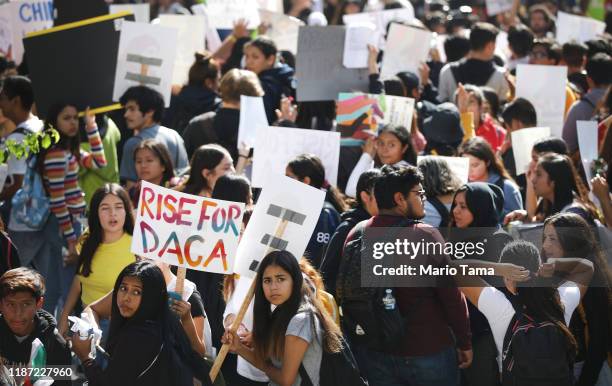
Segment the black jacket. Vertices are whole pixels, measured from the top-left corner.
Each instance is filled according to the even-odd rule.
[[[181,134],[191,119],[199,115],[207,112],[216,110],[220,103],[220,101],[216,93],[206,88],[192,85],[188,85],[183,87],[179,94],[171,97],[170,107],[165,111],[164,118],[162,122],[164,126],[172,128]]]
[[[263,89],[265,93],[263,98],[266,115],[270,124],[277,120],[275,110],[280,108],[280,101],[282,96],[294,96],[293,82],[294,70],[284,63],[283,65],[264,71],[259,74],[259,78]]]
[[[37,338],[43,343],[46,354],[46,365],[51,366],[71,366],[71,354],[66,342],[57,330],[57,324],[52,315],[43,310],[38,310],[35,316],[35,327],[33,333],[28,336],[24,341],[19,342],[8,326],[3,316],[0,315],[0,356],[3,357],[7,365],[16,364],[20,364],[27,365],[29,362],[32,344],[33,340]],[[70,385],[71,381],[58,381],[53,384],[59,386],[66,385]]]
[[[327,292],[335,296],[338,272],[346,239],[349,233],[354,227],[358,223],[371,217],[367,211],[360,207],[358,207],[342,214],[340,223],[337,227],[328,244],[321,264],[320,269]]]
[[[329,202],[325,201],[315,228],[307,245],[305,255],[316,269],[319,269],[321,264],[326,247],[340,222],[340,216],[338,212]]]

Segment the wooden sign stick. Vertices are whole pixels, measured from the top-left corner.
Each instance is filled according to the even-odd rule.
[[[245,315],[249,305],[254,296],[254,293],[257,281],[257,274],[256,274],[247,293],[245,298],[235,319],[230,327],[230,331],[236,332],[242,321]],[[229,351],[229,347],[227,344],[223,344],[213,365],[209,374],[212,383],[214,382],[218,374],[226,356]],[[277,227],[275,234],[275,237],[282,238],[288,223],[288,220],[282,220]],[[269,247],[265,253],[264,257],[276,248]]]
[[[181,266],[180,265],[177,269],[175,292],[181,296],[182,299],[184,288],[184,283],[186,275],[186,268]]]

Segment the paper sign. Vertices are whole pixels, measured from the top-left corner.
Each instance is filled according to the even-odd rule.
[[[577,129],[577,137],[581,160],[589,186],[591,178],[593,177],[591,173],[591,163],[598,158],[598,127],[596,121],[576,121]]]
[[[511,133],[512,149],[514,156],[517,176],[525,173],[532,159],[531,155],[533,146],[540,139],[548,137],[551,135],[551,130],[547,127],[537,127],[535,128],[525,128]]]
[[[278,50],[286,50],[296,54],[298,47],[298,40],[299,28],[305,24],[299,19],[282,14],[272,12],[261,9],[259,11],[261,22],[269,25],[269,27],[265,34],[275,42]]]
[[[248,28],[252,29],[256,28],[260,24],[260,20],[258,10],[258,3],[254,0],[206,0],[206,6],[209,17],[209,20],[216,29],[233,29],[234,22],[240,19],[245,19],[248,23]]]
[[[584,42],[596,38],[604,33],[606,25],[601,21],[590,18],[566,13],[562,12],[558,12],[556,26],[556,39],[559,44],[563,44],[572,40],[576,40],[579,42]]]
[[[161,260],[169,264],[195,270],[226,274],[232,273],[238,244],[244,211],[244,204],[240,203],[213,199],[187,194],[142,181],[139,203],[132,241],[131,252],[137,255],[157,260]]]
[[[516,96],[524,98],[528,100],[534,105],[537,115],[537,125],[541,127],[549,127],[552,135],[560,138],[562,133],[565,107],[567,76],[567,67],[563,66],[531,65],[520,64],[517,67]]]
[[[377,42],[377,35],[375,29],[375,25],[371,23],[355,23],[347,28],[345,38],[343,58],[343,65],[348,68],[368,68],[368,62],[369,52],[367,46],[370,45],[376,46]]]
[[[171,92],[172,79],[176,58],[178,42],[178,30],[174,28],[125,21],[122,26],[118,52],[113,95],[114,100],[118,101],[122,94],[130,87],[140,85],[148,86],[158,91],[163,95],[166,107],[169,107]]]
[[[150,23],[150,3],[145,3],[143,4],[109,4],[109,13],[111,14],[125,11],[129,11],[133,13],[135,18],[135,21],[139,23]]]
[[[409,2],[407,7],[395,9],[344,15],[343,17],[343,21],[346,26],[350,26],[356,23],[360,23],[369,22],[375,25],[379,40],[378,47],[383,50],[385,46],[385,38],[387,35],[387,28],[389,24],[394,21],[399,22],[411,22],[414,18],[414,10],[411,4]]]
[[[206,21],[205,17],[197,15],[160,15],[159,20],[159,25],[167,27],[178,29],[178,43],[176,57],[172,79],[172,84],[183,85],[187,83],[189,70],[194,63],[195,53],[204,51],[205,47],[205,41]]]
[[[325,169],[325,177],[331,185],[336,185],[338,172],[340,145],[340,133],[324,131],[278,127],[267,127],[256,127],[252,180],[252,187],[262,187],[268,174],[275,174],[284,175],[287,164],[298,155],[309,153],[316,155],[320,158]]]
[[[257,4],[259,9],[280,14],[284,14],[284,9],[283,0],[257,0]]]
[[[444,160],[448,165],[450,169],[461,182],[463,185],[469,182],[468,178],[469,176],[469,159],[466,157],[459,157],[437,156],[417,156],[417,164],[423,159],[427,157],[435,157]]]
[[[402,71],[410,71],[419,74],[418,67],[427,60],[433,35],[431,32],[414,27],[393,23],[390,28],[386,46],[385,54],[382,61],[381,78],[384,79],[391,77]]]
[[[26,34],[32,32],[50,28],[53,26],[53,0],[20,0],[6,3],[0,6],[0,54],[10,60],[13,60],[18,65],[22,62],[24,53],[24,48],[22,40]]]
[[[344,26],[306,27],[299,28],[298,49],[299,54],[296,58],[297,99],[301,102],[310,101],[328,101],[335,100],[340,92],[347,92],[356,91],[367,92],[369,82],[367,69],[348,69],[342,66],[345,35]]]
[[[285,176],[284,173],[279,175],[272,173],[267,174],[263,184],[263,190],[239,244],[237,254],[237,259],[234,271],[242,277],[253,278],[261,261],[269,249],[285,250],[291,252],[297,259],[301,259],[319,218],[325,197],[325,192]],[[283,220],[288,220],[284,229],[279,226]]]
[[[240,106],[240,120],[238,136],[238,146],[242,143],[246,144],[248,147],[253,148],[255,144],[256,128],[260,126],[266,127],[269,125],[266,114],[262,97],[253,97],[241,95]]]
[[[192,14],[202,16],[205,18],[206,34],[205,32],[207,48],[210,52],[214,52],[218,50],[222,44],[218,31],[214,28],[210,22],[207,10],[205,4],[196,4],[191,7]]]
[[[402,126],[408,129],[411,127],[414,108],[414,99],[377,94],[349,93],[340,93],[338,98],[337,109],[337,129],[341,134],[342,138],[366,139],[372,135],[376,135],[380,126],[384,124],[390,124]]]
[[[511,10],[513,5],[513,0],[486,0],[486,11],[488,16],[494,16],[498,14],[506,12]]]

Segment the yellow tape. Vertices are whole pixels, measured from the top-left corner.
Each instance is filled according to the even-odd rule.
[[[111,105],[105,106],[104,106],[92,109],[90,109],[90,113],[93,114],[99,114],[115,110],[121,109],[122,105],[119,103]],[[82,111],[78,113],[78,117],[82,117],[85,115],[85,111]]]
[[[116,19],[134,14],[130,11],[123,11],[114,14],[104,15],[92,18],[82,20],[62,25],[48,29],[28,33],[24,38],[29,38],[43,35],[60,31],[75,28],[108,20]]]

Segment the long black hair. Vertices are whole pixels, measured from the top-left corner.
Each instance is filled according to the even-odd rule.
[[[77,272],[82,276],[87,277],[92,273],[91,266],[96,250],[102,242],[104,235],[98,212],[99,207],[104,198],[109,194],[118,197],[123,203],[125,210],[125,219],[123,227],[124,232],[132,236],[134,225],[133,208],[128,194],[121,186],[115,183],[108,183],[95,191],[92,197],[90,205],[90,212],[88,218],[88,233],[85,237],[81,251],[77,268]]]
[[[229,154],[227,150],[221,146],[216,144],[201,145],[194,153],[191,160],[191,168],[189,178],[182,190],[185,193],[197,195],[203,190],[212,190],[212,188],[202,173],[203,169],[213,170],[220,164],[225,156]]]
[[[328,184],[325,178],[325,169],[320,159],[316,156],[312,154],[302,154],[290,161],[287,166],[295,176],[296,175],[301,182],[305,177],[309,177],[311,186],[318,189],[326,189],[327,192],[325,200],[332,204],[333,207],[340,213],[341,213],[347,210],[347,205],[340,192],[334,187]]]
[[[164,186],[168,182],[175,176],[174,171],[174,167],[171,158],[171,156],[165,144],[154,139],[146,139],[138,144],[133,153],[133,159],[135,163],[136,157],[138,152],[142,150],[149,150],[159,161],[164,170],[161,181],[160,186]]]
[[[504,166],[500,158],[496,156],[490,144],[485,139],[476,136],[469,139],[460,146],[459,155],[467,154],[477,158],[483,161],[487,164],[487,170],[489,174],[492,171],[499,175],[502,179],[514,181]]]
[[[77,109],[76,105],[69,103],[56,103],[49,108],[45,122],[45,128],[52,127],[58,131],[60,138],[58,142],[53,146],[47,149],[41,148],[41,149],[37,156],[36,169],[42,177],[44,174],[44,163],[47,153],[54,148],[60,148],[71,153],[79,160],[80,158],[80,136],[78,130],[76,135],[72,137],[67,136],[58,129],[58,119],[61,112],[67,107],[73,107]]]
[[[192,348],[176,314],[171,311],[168,305],[168,295],[163,274],[160,268],[148,259],[137,262],[131,263],[122,270],[115,283],[112,298],[111,319],[108,338],[107,350],[111,356],[118,342],[122,336],[121,331],[128,326],[157,323],[161,328],[163,346],[160,361],[165,371],[161,372],[163,380],[160,384],[186,385],[193,381],[192,375],[202,380],[204,385],[212,385],[207,373],[208,367]],[[140,304],[133,316],[126,318],[121,315],[117,302],[117,294],[124,278],[129,277],[138,279],[142,285],[142,291]],[[193,373],[185,373],[186,366]]]
[[[405,127],[392,125],[389,124],[384,126],[379,130],[378,135],[379,136],[384,133],[388,133],[394,135],[400,142],[402,147],[407,146],[406,150],[402,153],[402,160],[410,164],[411,165],[416,166],[417,162],[417,154],[414,148],[409,131]],[[381,164],[377,156],[376,158],[376,164]]]
[[[272,251],[260,263],[256,280],[253,315],[253,341],[256,355],[263,359],[283,357],[286,328],[290,321],[297,313],[303,303],[308,303],[313,306],[312,310],[322,325],[324,336],[322,347],[328,352],[338,352],[341,347],[341,332],[322,305],[317,299],[310,285],[304,278],[299,264],[296,258],[288,251]],[[271,311],[271,303],[266,299],[263,289],[263,277],[265,270],[270,266],[278,266],[290,275],[293,283],[291,294],[285,302],[277,306],[274,311]]]

